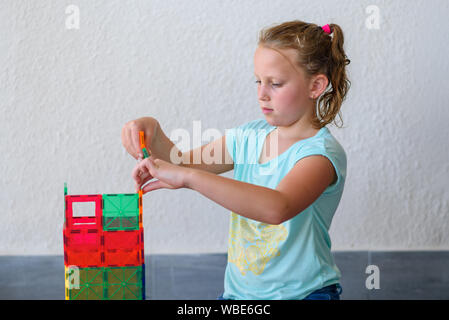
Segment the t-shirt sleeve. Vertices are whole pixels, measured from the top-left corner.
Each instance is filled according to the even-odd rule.
[[[335,170],[337,177],[337,181],[326,189],[328,192],[339,188],[342,184],[343,186],[346,175],[346,156],[343,149],[339,148],[339,146],[326,145],[326,143],[315,144],[305,145],[298,150],[295,156],[294,164],[308,156],[319,155],[323,156],[329,159],[333,166]]]

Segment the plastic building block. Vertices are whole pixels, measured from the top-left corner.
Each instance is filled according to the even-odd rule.
[[[76,283],[68,283],[74,275],[70,272],[68,272],[66,267],[66,298],[69,300],[103,300],[105,296],[104,268],[80,268],[75,272],[78,272],[79,278]]]
[[[121,300],[139,300],[144,299],[144,265],[140,266],[134,267],[125,267],[105,268],[105,273],[107,281],[105,297],[110,300],[120,299]]]
[[[64,226],[63,230],[65,275],[65,298],[69,300],[76,300],[145,299],[144,233],[142,219],[142,190],[135,194],[67,195],[67,186],[65,182],[64,187]],[[77,202],[95,202],[95,216],[73,216],[73,204]]]
[[[69,288],[71,287],[71,283],[68,277],[68,269],[66,265],[65,267],[65,298],[67,300],[69,300]]]
[[[80,267],[97,266],[102,265],[102,252],[101,248],[102,244],[101,211],[101,195],[85,195],[77,196],[65,195],[66,210],[65,219],[65,227],[63,231],[64,239],[64,260],[66,265],[75,265]],[[95,217],[73,217],[73,202],[95,202]]]
[[[138,193],[138,197],[139,213],[139,228],[143,228],[142,222],[143,220],[143,205],[142,203],[143,191],[140,189]]]
[[[91,229],[89,230],[82,230],[64,229],[63,233],[64,235],[64,259],[65,265],[72,265],[80,267],[99,266],[103,265],[104,256],[102,246],[103,239],[100,230]]]
[[[86,229],[97,228],[101,226],[102,220],[101,221],[102,213],[102,195],[66,195],[65,198],[66,210],[65,217],[66,215],[65,224],[66,229]],[[73,202],[95,202],[95,217],[73,217]]]
[[[141,148],[144,155],[144,158],[147,158],[151,156],[151,152],[146,148],[145,143],[144,131],[140,131],[139,133],[140,141],[140,148]]]
[[[139,230],[139,194],[105,194],[103,197],[103,226],[104,230]]]
[[[66,205],[65,196],[66,196],[68,191],[67,190],[67,184],[65,181],[64,186],[64,214],[66,211]],[[64,215],[64,224],[65,222],[65,213]]]
[[[144,155],[144,158],[146,158],[150,157],[150,153],[148,152],[146,148],[142,148],[142,151]]]
[[[131,267],[119,267],[81,268],[71,272],[66,266],[66,299],[71,300],[140,300],[145,299],[145,265]],[[75,284],[73,280],[75,271],[79,274],[79,279]]]
[[[104,232],[104,266],[138,266],[144,264],[143,229],[135,231],[132,230],[128,231],[114,231]]]

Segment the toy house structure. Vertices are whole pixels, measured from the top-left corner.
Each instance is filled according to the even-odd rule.
[[[67,300],[145,300],[144,232],[142,224],[142,192],[130,194],[67,195],[67,184],[64,188],[65,206],[65,216],[63,230],[65,274],[65,296]],[[94,216],[74,216],[73,204],[80,202],[92,202],[95,206]]]

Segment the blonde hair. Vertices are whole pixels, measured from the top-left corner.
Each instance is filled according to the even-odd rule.
[[[336,127],[342,127],[343,123],[340,111],[341,106],[350,87],[351,83],[347,77],[345,68],[350,62],[343,49],[344,37],[342,30],[337,24],[329,24],[331,30],[331,34],[325,33],[321,27],[315,24],[294,20],[260,30],[258,45],[275,49],[296,49],[297,53],[297,57],[296,64],[305,71],[307,77],[319,74],[323,74],[327,76],[329,83],[328,87],[318,99],[317,104],[312,123],[318,129],[334,121]],[[335,120],[337,114],[341,121],[341,126],[338,126]]]

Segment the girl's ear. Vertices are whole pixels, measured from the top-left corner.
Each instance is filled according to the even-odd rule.
[[[329,83],[328,78],[323,74],[319,74],[314,76],[311,78],[310,86],[309,91],[310,89],[309,98],[313,99],[317,99],[325,90],[327,87]]]

